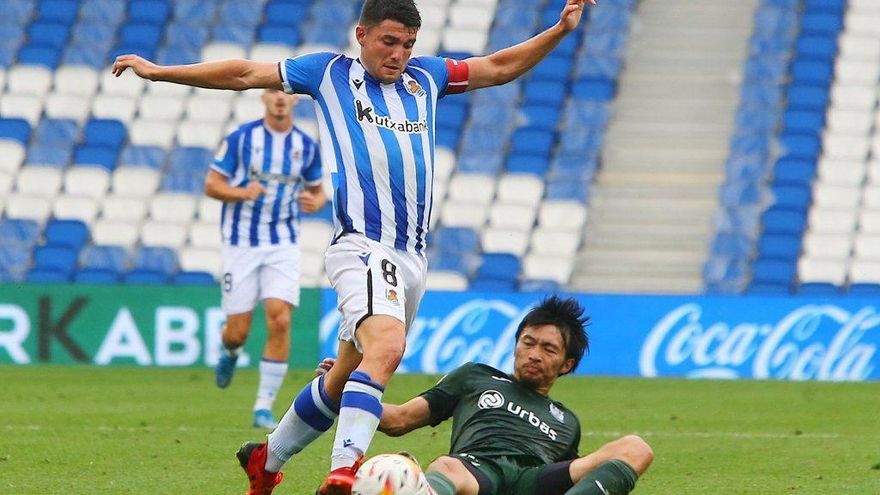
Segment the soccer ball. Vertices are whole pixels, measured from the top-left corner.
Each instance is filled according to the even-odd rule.
[[[382,454],[373,457],[366,461],[357,471],[352,490],[352,495],[429,495],[429,486],[419,466],[409,457],[397,454]]]

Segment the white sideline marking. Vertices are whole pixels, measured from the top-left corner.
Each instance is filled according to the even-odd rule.
[[[583,431],[581,437],[621,437],[631,433],[647,437],[671,437],[714,438],[773,439],[833,439],[847,436],[836,433],[804,433],[797,435],[793,433],[753,432],[690,432],[650,431]],[[36,431],[62,429],[69,430],[73,429],[98,431],[103,432],[140,432],[163,431],[190,432],[227,432],[234,433],[255,431],[251,427],[232,428],[228,427],[158,426],[101,426],[81,428],[72,428],[68,426],[55,426],[47,428],[41,425],[5,425],[1,428],[6,431]],[[863,432],[852,436],[864,436]]]

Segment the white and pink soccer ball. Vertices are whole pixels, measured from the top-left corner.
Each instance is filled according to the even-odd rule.
[[[352,489],[352,495],[429,495],[433,493],[420,467],[411,458],[398,454],[381,454],[373,457],[366,461],[358,470]]]

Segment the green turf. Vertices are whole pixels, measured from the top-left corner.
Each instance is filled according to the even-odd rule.
[[[880,494],[880,384],[858,384],[694,381],[593,378],[563,378],[552,395],[579,413],[583,427],[582,453],[625,433],[638,432],[655,448],[656,462],[633,493],[662,495],[711,494]],[[252,371],[240,371],[229,390],[216,390],[210,369],[163,370],[158,369],[0,366],[0,494],[244,494],[246,483],[233,455],[240,442],[262,436],[248,425],[257,375]],[[332,431],[286,466],[286,481],[275,491],[279,494],[311,494],[326,471]],[[446,450],[449,424],[436,429],[426,428],[395,440],[378,434],[370,453],[409,450],[425,463]],[[389,385],[386,400],[403,401],[434,383],[434,376],[399,376]],[[279,415],[307,377],[302,373],[289,376],[276,409]]]

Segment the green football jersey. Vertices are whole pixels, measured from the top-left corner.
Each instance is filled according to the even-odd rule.
[[[473,455],[514,457],[518,465],[535,466],[576,458],[580,439],[580,424],[576,415],[561,404],[514,381],[511,376],[487,365],[468,363],[447,374],[437,385],[421,394],[429,403],[431,425],[435,426],[448,418],[453,417],[453,427],[450,450],[451,455],[465,453]]]

